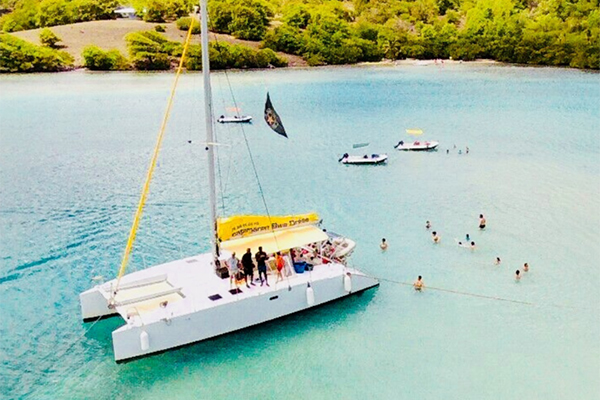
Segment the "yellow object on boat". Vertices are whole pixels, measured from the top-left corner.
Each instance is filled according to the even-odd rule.
[[[406,131],[408,134],[415,135],[421,135],[423,132],[423,130],[419,129],[406,129]]]
[[[236,252],[239,257],[246,252],[246,249],[250,248],[253,254],[258,251],[260,245],[267,254],[271,254],[279,251],[283,251],[317,242],[323,241],[328,239],[328,235],[315,225],[307,225],[265,233],[242,238],[225,241],[221,243],[220,247],[225,250]]]
[[[241,238],[258,234],[268,233],[273,231],[317,223],[320,219],[317,213],[309,213],[307,214],[280,216],[246,215],[234,216],[217,219],[217,236],[222,241]]]

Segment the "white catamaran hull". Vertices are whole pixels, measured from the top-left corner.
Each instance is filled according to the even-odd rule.
[[[270,287],[253,286],[252,290],[240,285],[242,292],[236,295],[229,293],[229,279],[220,279],[213,273],[211,265],[190,265],[188,260],[180,260],[127,275],[124,279],[136,275],[141,275],[121,286],[121,292],[137,283],[166,281],[185,284],[170,291],[182,294],[183,300],[143,313],[152,294],[140,293],[139,301],[132,299],[127,303],[112,309],[108,307],[112,282],[97,286],[80,295],[83,319],[89,319],[119,313],[128,323],[114,331],[112,335],[115,361],[121,361],[144,356],[228,333],[311,308],[380,285],[376,279],[338,264],[317,265],[310,273],[296,274],[276,285],[274,277],[270,276]],[[212,284],[203,287],[198,278],[208,278]],[[169,295],[164,289],[156,295],[158,301]],[[222,298],[215,301],[206,300],[211,294],[220,294]],[[173,276],[164,275],[164,270],[174,270]],[[215,289],[215,279],[219,280],[220,289]],[[191,267],[205,271],[192,271]],[[310,280],[311,289],[307,289]]]

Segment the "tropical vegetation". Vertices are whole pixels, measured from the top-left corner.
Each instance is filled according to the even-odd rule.
[[[54,72],[66,70],[72,68],[73,64],[73,57],[67,53],[45,46],[38,46],[8,34],[4,34],[0,33],[0,73],[9,72]]]
[[[89,46],[84,49],[83,56],[86,67],[93,70],[124,70],[132,68],[138,70],[168,70],[179,64],[183,49],[183,45],[179,42],[171,41],[156,31],[133,32],[126,36],[130,59],[128,60],[116,50],[105,51],[95,46]],[[246,46],[231,44],[223,42],[210,42],[209,47],[209,55],[211,62],[211,68],[216,70],[220,69],[237,68],[241,69],[252,68],[282,67],[287,65],[287,61],[270,49],[254,49]],[[188,70],[201,70],[201,45],[190,45],[184,66]]]
[[[460,60],[471,60],[485,58],[508,62],[599,69],[600,65],[600,13],[599,0],[284,0],[209,0],[211,15],[210,24],[213,31],[232,35],[239,39],[261,41],[261,47],[302,56],[310,65],[340,64],[391,59],[415,58],[420,59],[449,58]],[[0,28],[6,32],[98,19],[113,18],[117,0],[0,0]],[[131,0],[131,4],[139,10],[144,20],[155,22],[169,21],[188,16],[196,0]],[[186,19],[179,22],[182,27],[192,21]]]

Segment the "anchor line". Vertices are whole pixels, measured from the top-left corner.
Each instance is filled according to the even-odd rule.
[[[545,306],[557,308],[577,310],[585,309],[592,311],[596,311],[595,309],[570,306],[549,303],[547,304],[541,304],[520,300],[506,298],[498,296],[494,296],[481,294],[455,290],[438,287],[426,286],[425,290],[431,290],[464,296],[472,297],[518,304],[532,306]],[[374,276],[370,276],[381,281],[404,286],[413,286],[413,284],[409,282],[405,282],[382,277]]]

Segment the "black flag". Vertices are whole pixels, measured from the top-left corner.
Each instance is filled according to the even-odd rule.
[[[283,136],[287,138],[287,134],[283,125],[280,118],[274,109],[272,104],[270,100],[269,93],[267,93],[267,97],[265,106],[264,117],[266,122],[274,131]]]

